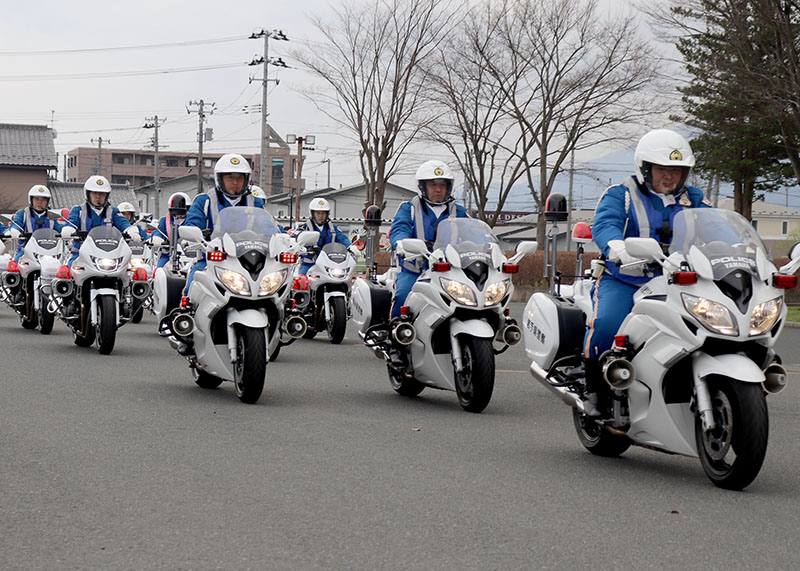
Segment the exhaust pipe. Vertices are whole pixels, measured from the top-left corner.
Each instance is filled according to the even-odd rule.
[[[66,297],[70,296],[73,292],[74,287],[74,283],[72,280],[62,279],[55,279],[51,282],[52,286],[52,290],[55,296],[60,297]]]
[[[150,294],[150,285],[148,282],[140,281],[136,281],[132,283],[131,289],[131,293],[133,297],[138,299],[142,299],[146,297]]]
[[[621,358],[611,358],[603,364],[603,377],[612,388],[619,390],[623,390],[629,388],[635,379],[635,370],[633,366],[627,359]]]
[[[410,345],[416,338],[416,328],[410,323],[404,322],[397,325],[392,331],[392,338],[401,345]]]
[[[513,323],[508,325],[499,331],[496,337],[496,341],[505,343],[506,345],[513,346],[518,344],[521,340],[522,336],[522,332],[518,325]]]
[[[579,412],[584,413],[584,408],[583,403],[576,393],[568,391],[566,387],[561,387],[553,386],[547,379],[547,374],[545,370],[539,366],[536,362],[532,362],[530,366],[530,372],[533,377],[552,392],[558,396],[563,402],[572,407],[578,409]]]
[[[762,384],[766,392],[770,394],[777,394],[781,392],[785,389],[787,372],[782,366],[776,363],[771,363],[764,372],[765,376],[765,379]]]
[[[185,337],[191,334],[195,328],[195,321],[191,315],[183,313],[177,315],[172,321],[172,329],[175,334],[182,337]]]
[[[6,287],[11,288],[18,286],[21,280],[20,274],[15,272],[7,272],[3,274],[3,281]]]
[[[307,324],[304,318],[300,316],[292,316],[285,322],[285,328],[288,335],[293,338],[299,338],[306,334],[307,328]]]

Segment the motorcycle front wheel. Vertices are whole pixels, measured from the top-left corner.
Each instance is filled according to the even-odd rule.
[[[465,411],[479,413],[483,411],[489,404],[493,391],[495,375],[495,356],[491,339],[479,338],[466,335],[460,337],[462,358],[462,373],[456,373],[456,390],[460,404]]]
[[[330,319],[327,324],[327,331],[331,344],[340,344],[344,337],[346,329],[347,316],[345,300],[343,297],[334,297],[330,299]]]
[[[55,315],[48,310],[47,307],[49,300],[46,296],[40,295],[39,325],[40,333],[46,335],[52,331],[55,319]]]
[[[109,355],[113,350],[115,344],[116,334],[116,300],[112,297],[108,295],[98,296],[97,303],[98,321],[96,335],[97,346],[99,354]]]
[[[763,463],[766,453],[769,428],[767,407],[764,393],[760,384],[737,382],[723,379],[709,384],[712,409],[715,426],[711,431],[704,431],[699,416],[695,420],[695,435],[699,458],[707,476],[715,486],[726,489],[735,490],[742,490],[755,479]]]
[[[234,364],[234,381],[236,393],[241,402],[248,404],[254,404],[260,397],[264,387],[266,372],[266,332],[264,328],[253,328],[239,325],[236,329],[237,358]]]

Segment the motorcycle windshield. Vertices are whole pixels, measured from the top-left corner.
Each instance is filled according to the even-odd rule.
[[[715,280],[719,279],[736,269],[745,270],[752,274],[756,274],[756,253],[760,248],[766,255],[768,252],[761,238],[749,222],[742,216],[734,211],[712,208],[683,209],[676,215],[673,222],[673,236],[669,252],[676,252],[686,255],[694,245],[711,261]]]
[[[280,229],[273,216],[262,208],[234,206],[222,209],[216,222],[211,238],[220,237],[224,234],[233,234],[248,231],[264,236],[280,233]]]
[[[53,228],[41,228],[36,230],[35,230],[31,236],[31,240],[35,241],[41,249],[48,250],[55,250],[59,244],[58,234]]]
[[[333,263],[343,263],[347,258],[347,249],[342,243],[333,242],[323,246],[322,250]]]
[[[92,240],[98,248],[104,251],[113,251],[118,247],[122,238],[122,234],[116,227],[109,225],[103,225],[92,228],[88,233],[87,238],[91,238]]]
[[[482,261],[488,264],[491,260],[491,244],[500,244],[488,224],[479,220],[468,218],[451,218],[443,221],[438,225],[436,239],[434,243],[434,249],[444,249],[448,245],[452,245],[460,255],[463,267],[474,261]]]

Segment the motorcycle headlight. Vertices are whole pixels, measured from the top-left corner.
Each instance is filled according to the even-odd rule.
[[[129,262],[129,267],[132,269],[145,265],[145,261],[143,258],[137,257],[132,257]]]
[[[509,278],[492,284],[487,288],[485,298],[484,305],[489,306],[493,305],[501,301],[509,290],[510,282]]]
[[[681,295],[684,307],[691,314],[705,327],[712,331],[725,335],[735,336],[738,335],[738,327],[730,311],[723,304],[685,293]]]
[[[99,270],[106,271],[115,271],[119,266],[121,262],[121,258],[114,259],[110,258],[104,258],[92,257],[92,261]]]
[[[286,269],[268,274],[260,281],[258,295],[260,296],[268,296],[275,292],[283,283],[287,275],[287,271]]]
[[[241,274],[232,270],[224,269],[217,267],[215,269],[218,279],[233,293],[244,296],[250,296],[250,286],[248,280]]]
[[[326,267],[326,269],[331,276],[332,277],[338,279],[344,279],[348,273],[346,269]]]
[[[783,300],[779,297],[757,305],[752,311],[749,329],[749,336],[759,335],[771,329],[779,317],[781,311]]]
[[[457,281],[441,277],[440,278],[440,282],[442,287],[448,294],[453,299],[458,303],[469,306],[477,306],[476,298],[472,288],[465,284]]]

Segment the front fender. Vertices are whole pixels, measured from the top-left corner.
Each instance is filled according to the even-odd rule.
[[[253,328],[267,328],[269,323],[265,310],[249,309],[238,310],[234,308],[227,308],[227,326],[230,327],[235,324],[239,324]]]
[[[485,338],[492,338],[495,336],[495,332],[491,326],[486,321],[479,319],[472,319],[465,321],[454,319],[450,319],[450,333],[454,336],[465,333],[474,337]]]
[[[711,356],[702,352],[695,352],[692,357],[694,374],[696,378],[703,379],[710,375],[718,375],[744,382],[757,383],[762,383],[765,379],[764,373],[752,360],[745,356],[737,354],[730,354]]]

